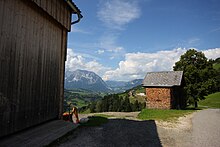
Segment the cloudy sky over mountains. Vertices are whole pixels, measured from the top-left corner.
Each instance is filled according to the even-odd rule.
[[[99,75],[105,80],[130,80],[138,78],[144,78],[146,72],[157,71],[171,70],[175,62],[179,60],[180,56],[190,48],[194,48],[205,53],[206,57],[214,59],[220,56],[220,9],[217,7],[220,6],[220,1],[216,0],[188,0],[184,1],[178,0],[113,0],[73,0],[81,10],[84,17],[79,24],[72,26],[72,32],[69,33],[68,44],[68,52],[66,64],[66,70],[70,70],[83,69],[93,71]]]

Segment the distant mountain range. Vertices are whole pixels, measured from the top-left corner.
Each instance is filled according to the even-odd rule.
[[[122,81],[106,81],[106,84],[110,87],[113,92],[123,92],[134,87],[138,86],[142,84],[143,79],[136,79],[128,82]]]
[[[66,72],[65,79],[65,89],[85,89],[94,91],[99,92],[109,92],[114,93],[123,92],[127,90],[142,84],[143,79],[138,79],[127,82],[121,81],[103,81],[102,78],[93,72],[85,70],[77,70],[72,72],[68,71]]]
[[[69,71],[67,75],[66,73],[65,82],[65,89],[86,89],[94,91],[103,92],[110,92],[111,90],[109,86],[103,81],[101,77],[100,77],[96,74],[94,72],[83,70],[75,70],[77,71],[70,72]]]

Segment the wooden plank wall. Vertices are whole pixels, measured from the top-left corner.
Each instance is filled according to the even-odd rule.
[[[35,3],[51,16],[60,23],[69,31],[70,31],[71,27],[71,16],[70,9],[68,7],[67,3],[62,0],[30,0],[33,1]],[[59,10],[61,11],[58,11]]]
[[[7,135],[20,130],[49,120],[58,118],[60,113],[62,100],[62,90],[64,66],[64,55],[66,47],[67,30],[54,20],[46,13],[38,9],[36,5],[31,2],[28,3],[22,0],[1,0],[0,3],[0,131],[0,137]]]

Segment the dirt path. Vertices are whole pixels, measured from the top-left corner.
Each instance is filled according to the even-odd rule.
[[[180,118],[175,122],[153,121],[141,121],[137,119],[138,112],[129,113],[123,112],[118,113],[114,112],[101,113],[99,114],[111,116],[109,122],[99,127],[81,127],[75,130],[73,134],[67,137],[67,141],[61,144],[60,146],[123,146],[160,146],[171,147],[206,146],[219,146],[220,144],[219,140],[220,126],[219,127],[220,121],[219,114],[220,116],[220,110],[206,109]],[[89,115],[80,115],[80,117],[86,117]],[[95,114],[89,114],[90,116]],[[212,124],[212,127],[208,126]]]
[[[192,145],[192,121],[191,121],[195,113],[193,113],[186,116],[182,117],[180,117],[177,122],[172,122],[156,121],[157,127],[158,132],[160,140],[161,140],[162,146],[167,147],[191,147]]]

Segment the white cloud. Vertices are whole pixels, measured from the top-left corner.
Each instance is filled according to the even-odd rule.
[[[107,33],[105,33],[100,39],[99,41],[100,41],[99,45],[100,43],[100,48],[102,48],[106,50],[111,50],[109,49],[115,48],[116,44],[115,46],[117,38],[118,37],[117,34]]]
[[[163,71],[172,70],[172,67],[177,60],[179,59],[180,55],[184,53],[187,50],[185,49],[178,48],[170,51],[161,51],[154,53],[139,53],[141,52],[135,53],[128,53],[125,55],[125,59],[124,61],[120,61],[119,66],[117,69],[107,71],[103,77],[103,79],[108,80],[106,79],[113,80],[130,80],[138,78],[144,78],[146,72],[155,71]]]
[[[122,47],[116,47],[112,49],[107,50],[110,52],[118,53],[119,52],[123,51],[125,49]]]
[[[166,51],[160,51],[153,53],[143,53],[139,52],[135,53],[127,53],[125,54],[125,58],[124,60],[119,62],[118,67],[119,68],[114,69],[114,70],[109,67],[105,67],[100,63],[93,59],[86,56],[84,56],[80,54],[74,53],[72,49],[68,49],[67,52],[66,70],[74,71],[74,70],[78,69],[82,69],[92,71],[96,73],[101,76],[104,80],[122,80],[126,81],[144,77],[147,72],[156,71],[168,71],[173,69],[173,65],[179,60],[181,55],[185,53],[188,50],[184,48],[179,48],[175,49]],[[220,57],[220,48],[214,48],[216,49],[211,49],[203,50],[202,51],[208,59],[215,59],[219,57]]]
[[[109,34],[105,34],[100,38],[100,42],[99,46],[100,45],[99,47],[107,52],[112,53],[119,53],[124,52],[124,48],[121,46],[117,45],[117,42],[116,41],[118,37],[118,34],[116,33],[112,34],[114,33],[107,33]]]
[[[214,49],[209,49],[202,51],[208,59],[215,59],[220,57],[220,48],[216,48]]]
[[[104,81],[105,80],[124,80],[126,81],[138,78],[144,78],[144,77],[147,72],[156,71],[166,71],[173,70],[173,67],[175,63],[179,60],[181,55],[185,53],[188,50],[184,48],[178,48],[173,50],[165,51],[159,51],[155,53],[139,53],[141,52],[135,53],[127,53],[125,56],[125,60],[119,62],[119,67],[114,70],[110,70],[106,72],[103,76]],[[220,56],[220,48],[215,48],[217,49],[211,49],[205,50],[203,51],[206,57],[209,58],[215,59]]]
[[[82,69],[95,72],[96,73],[99,75],[103,75],[107,70],[111,70],[109,69],[111,68],[105,67],[101,64],[95,60],[89,60],[88,62],[88,59],[82,55],[80,55],[76,53],[73,52],[73,50],[68,48],[67,51],[67,56],[66,67],[66,71],[73,71],[78,69]]]
[[[122,26],[136,19],[140,16],[140,9],[138,6],[137,1],[133,0],[132,1],[130,0],[109,0],[104,2],[100,4],[100,9],[97,13],[98,18],[106,24],[109,28],[118,29],[122,29]]]
[[[109,53],[109,59],[114,59],[120,57],[120,55],[124,55],[125,51],[124,48],[117,44],[118,37],[120,36],[120,32],[123,30],[125,25],[140,17],[141,9],[140,11],[138,0],[108,0],[102,1],[100,0],[100,4],[98,8],[97,15],[97,16],[101,22],[102,21],[107,28],[108,29],[104,31],[102,36],[99,40],[99,49],[101,49]],[[102,53],[99,50],[98,53]]]
[[[187,44],[191,46],[195,46],[199,45],[200,41],[200,39],[196,37],[192,38],[190,38],[187,42]]]
[[[97,52],[98,54],[102,54],[106,51],[102,50],[98,50]]]

